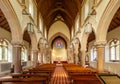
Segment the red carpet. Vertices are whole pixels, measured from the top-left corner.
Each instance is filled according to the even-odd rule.
[[[61,66],[57,66],[55,69],[53,76],[51,79],[50,84],[69,84],[68,76],[63,67]]]

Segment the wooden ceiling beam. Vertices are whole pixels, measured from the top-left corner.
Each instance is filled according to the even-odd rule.
[[[3,25],[4,27],[4,25],[8,23],[6,22],[8,21],[4,20],[0,22],[0,25]]]

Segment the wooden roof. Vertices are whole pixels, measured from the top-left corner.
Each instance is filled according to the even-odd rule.
[[[36,0],[37,4],[38,12],[40,12],[43,18],[44,22],[48,29],[49,31],[49,28],[54,22],[57,17],[57,20],[62,20],[57,16],[61,16],[63,18],[63,22],[69,27],[70,30],[71,28],[74,23],[74,21],[78,11],[80,11],[80,7],[81,7],[82,0]],[[120,7],[114,16],[111,22],[109,27],[108,32],[118,27],[119,25],[120,27]],[[11,32],[10,27],[6,18],[0,8],[0,27],[1,27],[10,32]],[[26,31],[24,34],[24,35],[23,39],[29,42],[31,42],[29,35]],[[93,32],[92,32],[89,37],[88,39],[88,43],[89,42],[93,40],[95,40],[95,36]]]
[[[38,12],[40,12],[43,18],[44,22],[47,27],[48,31],[50,27],[56,20],[56,19],[59,20],[61,20],[61,18],[57,18],[58,16],[62,17],[62,20],[70,29],[74,23],[75,18],[78,12],[81,8],[81,4],[83,0],[36,0],[36,1],[38,5]]]
[[[113,18],[110,24],[108,32],[118,27],[119,25],[120,27],[120,8],[119,8]]]
[[[1,27],[10,32],[10,30],[11,32],[10,27],[2,11],[1,10],[0,8],[0,27]]]

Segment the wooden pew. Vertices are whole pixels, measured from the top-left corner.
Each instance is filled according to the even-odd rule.
[[[46,78],[50,76],[49,74],[12,74],[10,75],[14,78],[27,78],[40,77],[46,77]]]
[[[42,77],[38,78],[0,78],[0,84],[49,84],[46,82],[46,78]]]
[[[85,68],[79,65],[71,64],[65,64],[63,65],[66,71],[68,72],[69,78],[70,79],[72,84],[102,84],[100,80],[98,79],[96,75],[97,71],[93,69],[89,68]]]
[[[23,71],[23,74],[30,73],[30,74],[33,73],[47,73],[52,74],[54,72],[55,66],[54,64],[44,64],[39,66],[38,66],[34,68],[28,69],[27,71]]]
[[[50,77],[51,78],[49,74],[45,74],[41,73],[43,74],[11,74],[12,78],[34,78],[45,77],[48,83],[50,81]]]
[[[100,80],[97,78],[95,74],[71,74],[70,77],[71,83],[74,84],[102,84]]]
[[[43,77],[47,78],[48,83],[49,82],[51,78],[55,68],[55,65],[53,64],[44,64],[33,68],[31,68],[27,70],[22,71],[22,73],[20,74],[12,74],[11,76],[14,78],[30,78],[33,77],[31,78],[36,77]]]

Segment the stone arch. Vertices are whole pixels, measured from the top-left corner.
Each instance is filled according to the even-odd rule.
[[[120,6],[120,0],[114,0],[110,1],[110,2],[106,8],[106,9],[101,18],[98,25],[96,32],[96,42],[103,41],[107,42],[106,41],[106,38],[108,29],[111,21],[114,15]]]
[[[60,36],[61,37],[66,41],[68,47],[70,44],[70,42],[68,38],[63,34],[59,32],[57,33],[51,37],[49,41],[47,42],[49,42],[49,46],[51,46],[52,42],[56,37]]]
[[[49,41],[51,37],[57,33],[59,33],[64,34],[70,41],[70,31],[67,25],[63,22],[59,20],[55,22],[54,22],[49,29],[48,34],[48,39]],[[59,25],[61,26],[58,26]]]
[[[11,5],[8,0],[0,0],[0,7],[7,20],[10,27],[11,32],[12,36],[12,42],[14,43],[15,42],[22,43],[22,29],[20,25],[20,23],[17,16],[14,11],[12,7],[11,6]]]
[[[29,34],[28,32],[29,36],[30,36],[31,43],[31,46],[33,50],[37,50],[37,46],[38,42],[37,41],[37,37],[35,33],[35,30],[34,33]],[[25,31],[27,31],[27,27],[25,27],[23,33],[24,35]],[[22,36],[23,36],[23,35],[22,34]]]

